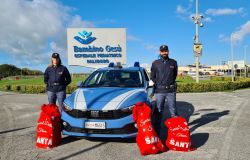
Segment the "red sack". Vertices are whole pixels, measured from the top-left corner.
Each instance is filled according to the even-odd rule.
[[[138,131],[136,139],[137,144],[140,150],[141,155],[154,154],[159,153],[157,152],[162,152],[166,151],[166,148],[162,143],[157,135],[157,133],[155,132],[151,123],[151,110],[149,106],[146,105],[148,104],[142,103],[137,103],[134,108],[133,111],[133,118],[137,125],[138,129]]]
[[[196,150],[192,148],[191,149],[191,145],[190,132],[188,127],[188,123],[187,123],[185,118],[181,117],[176,117],[172,118],[169,118],[169,119],[165,121],[165,124],[168,128],[168,136],[166,142],[166,146],[171,150],[179,151],[183,151],[188,152],[186,151]]]
[[[38,120],[37,127],[36,146],[39,148],[46,148],[46,149],[58,146],[60,144],[61,140],[61,136],[60,117],[60,113],[57,106],[54,104],[47,104],[49,105],[43,104],[41,107],[41,111],[40,116]]]

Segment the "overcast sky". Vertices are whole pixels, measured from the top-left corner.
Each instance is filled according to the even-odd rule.
[[[1,9],[0,20],[1,29],[0,32],[0,64],[6,63],[15,65],[19,67],[27,67],[44,71],[50,60],[51,52],[60,52],[64,65],[68,66],[69,70],[73,72],[84,72],[88,70],[67,65],[67,59],[66,28],[71,27],[125,28],[127,29],[127,64],[132,65],[135,60],[146,66],[150,65],[154,59],[158,57],[158,49],[161,44],[168,44],[170,51],[170,57],[175,58],[180,66],[194,63],[193,50],[193,37],[195,33],[195,25],[192,20],[192,16],[195,12],[195,0],[128,0],[124,1],[110,0],[15,0],[1,0],[0,11]],[[247,52],[250,52],[250,15],[249,17],[250,4],[249,0],[221,0],[217,1],[207,0],[199,0],[199,12],[206,17],[203,20],[204,28],[199,28],[200,40],[203,44],[203,54],[201,58],[201,63],[207,65],[216,65],[231,59],[230,54],[230,35],[233,34],[233,40],[235,59],[239,60],[244,59],[244,48],[248,44]],[[250,53],[247,53],[247,60],[250,64]]]

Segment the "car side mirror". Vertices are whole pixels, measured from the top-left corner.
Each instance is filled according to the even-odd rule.
[[[153,86],[150,86],[148,82],[147,87],[147,89],[153,88]]]
[[[146,87],[147,91],[147,95],[151,98],[153,97],[155,91],[153,90],[155,90],[154,85],[154,83],[151,79],[147,84],[147,89]]]
[[[147,88],[153,88],[154,84],[154,83],[151,79],[147,84]]]
[[[79,81],[78,83],[77,81],[77,88],[79,88],[83,87],[83,81]]]

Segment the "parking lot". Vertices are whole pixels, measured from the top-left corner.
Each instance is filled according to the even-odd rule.
[[[134,139],[123,140],[121,139],[82,139],[63,136],[63,141],[61,145],[55,148],[47,150],[35,148],[36,134],[36,124],[40,111],[40,105],[47,102],[47,95],[43,94],[37,95],[0,92],[0,101],[1,105],[0,110],[0,149],[1,159],[31,159],[29,160],[39,159],[43,160],[50,159],[85,159],[83,160],[93,159],[97,160],[116,159],[120,160],[127,159],[142,159],[187,160],[224,160],[247,160],[250,156],[250,118],[250,100],[249,102],[250,89],[245,89],[232,92],[193,93],[187,93],[177,94],[177,103],[179,112],[188,118],[192,141],[197,150],[187,153],[170,151],[155,155],[141,156]]]

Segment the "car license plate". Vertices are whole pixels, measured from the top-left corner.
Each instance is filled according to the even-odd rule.
[[[85,122],[85,128],[88,129],[105,129],[106,128],[105,123],[106,122]]]

